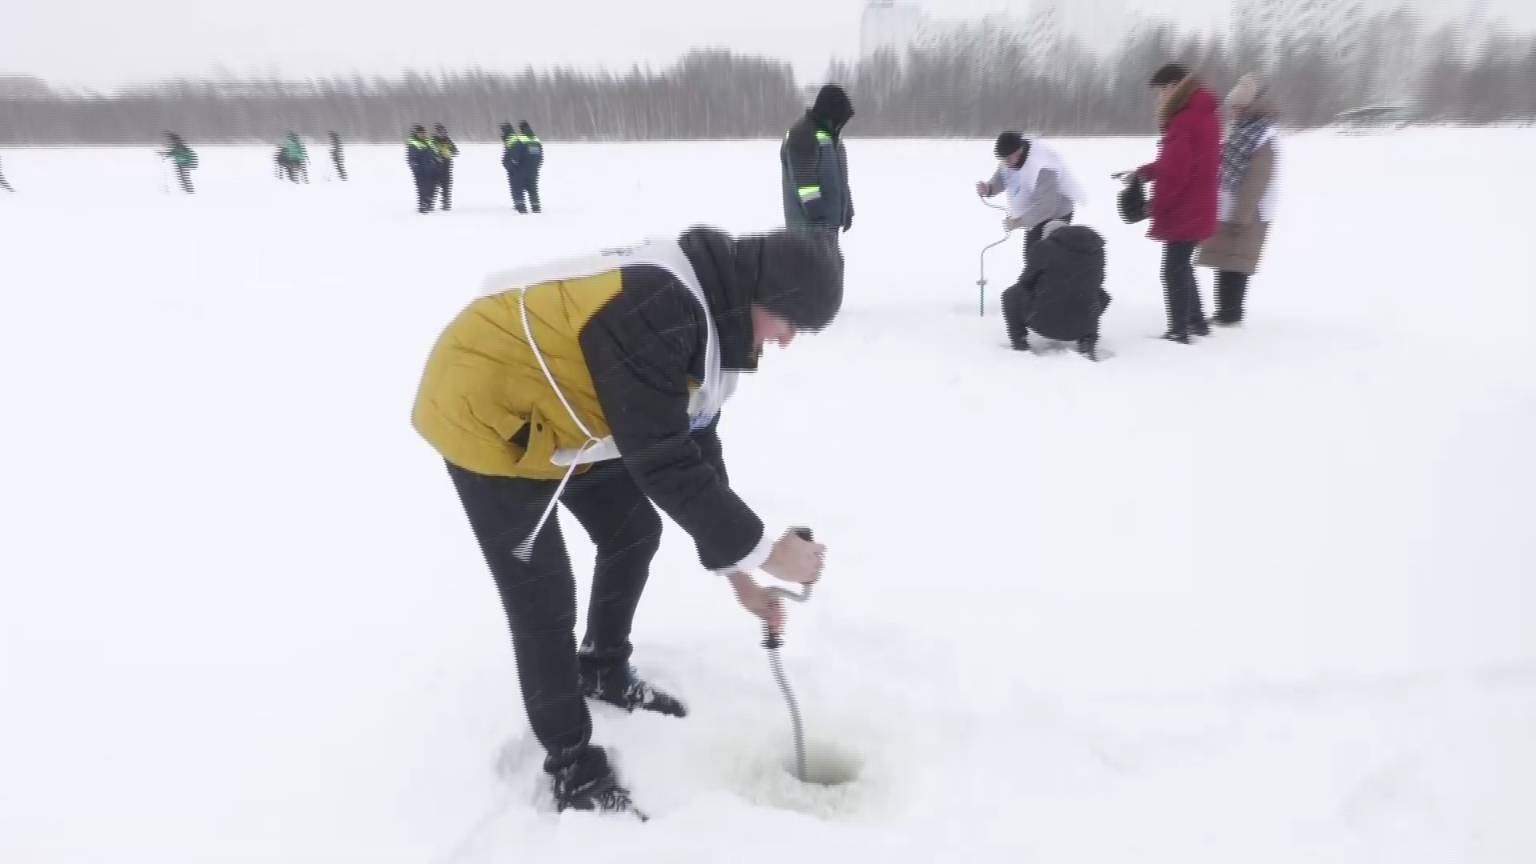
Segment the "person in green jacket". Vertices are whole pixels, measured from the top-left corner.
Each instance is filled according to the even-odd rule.
[[[307,163],[307,151],[302,141],[295,132],[290,132],[276,154],[276,158],[281,175],[285,175],[288,180],[295,183],[308,182]]]
[[[176,132],[165,133],[168,144],[168,149],[159,152],[162,157],[171,159],[178,179],[184,191],[188,194],[194,194],[194,189],[190,177],[190,171],[197,167],[198,159],[196,154]]]

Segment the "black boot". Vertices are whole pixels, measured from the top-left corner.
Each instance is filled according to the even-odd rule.
[[[606,652],[593,649],[590,645],[583,644],[578,659],[581,688],[584,696],[616,706],[631,712],[637,709],[655,712],[668,716],[685,717],[687,713],[686,707],[679,699],[654,687],[639,677],[627,661],[628,652]]]
[[[1095,335],[1079,339],[1076,348],[1079,354],[1094,362],[1098,361],[1096,349],[1098,339]]]
[[[1190,344],[1189,334],[1183,331],[1169,330],[1162,335],[1162,339],[1186,345]]]
[[[563,758],[570,758],[569,763],[552,772],[551,789],[558,812],[573,810],[603,814],[631,813],[644,822],[648,817],[635,807],[629,790],[620,784],[607,760],[605,751],[600,747],[588,745],[578,749],[575,755],[561,754]]]
[[[1024,352],[1030,352],[1031,348],[1026,337],[1019,336],[1011,339],[1010,343],[1013,350]]]

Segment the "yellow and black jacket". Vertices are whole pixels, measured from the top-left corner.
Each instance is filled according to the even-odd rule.
[[[627,467],[642,491],[695,539],[703,566],[718,570],[745,559],[763,538],[762,522],[730,488],[714,423],[699,431],[690,429],[689,392],[703,378],[708,314],[714,319],[724,370],[753,370],[755,361],[749,310],[762,276],[758,238],[737,238],[699,227],[678,238],[709,304],[708,313],[679,278],[660,266],[631,265],[590,276],[532,286],[523,296],[539,352],[571,407],[594,436],[612,436]],[[550,461],[556,450],[581,447],[587,438],[550,385],[523,328],[517,290],[483,297],[471,303],[445,328],[429,357],[413,410],[413,426],[448,462],[480,474],[557,481],[567,469]]]

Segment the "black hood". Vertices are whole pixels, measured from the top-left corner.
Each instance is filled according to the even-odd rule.
[[[1100,253],[1104,246],[1104,241],[1101,235],[1092,229],[1085,226],[1068,225],[1051,232],[1045,241],[1053,243],[1075,253],[1086,254]]]
[[[723,231],[705,227],[695,227],[684,232],[677,240],[693,267],[707,300],[720,339],[722,367],[726,369],[752,371],[756,369],[756,353],[754,349],[750,309],[752,298],[750,286],[737,278],[735,258],[735,241]]]
[[[818,126],[832,134],[838,135],[855,113],[851,101],[841,86],[829,84],[821,87],[810,113]]]
[[[843,260],[835,242],[816,231],[780,229],[768,233],[734,238],[718,229],[695,227],[683,233],[678,241],[694,268],[719,333],[723,368],[755,371],[757,359],[752,329],[751,307],[755,302],[786,319],[799,330],[821,330],[830,324],[840,309],[843,291]]]

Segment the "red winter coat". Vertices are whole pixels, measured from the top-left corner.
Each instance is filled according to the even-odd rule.
[[[1161,242],[1200,242],[1214,236],[1217,226],[1221,131],[1217,99],[1192,76],[1185,80],[1189,88],[1176,90],[1167,101],[1157,161],[1139,168],[1140,175],[1155,184],[1149,207],[1151,226],[1148,236]]]

